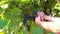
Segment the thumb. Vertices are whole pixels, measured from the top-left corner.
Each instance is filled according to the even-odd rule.
[[[38,26],[42,26],[41,25],[42,22],[40,20],[40,16],[39,16],[35,18],[35,21]]]

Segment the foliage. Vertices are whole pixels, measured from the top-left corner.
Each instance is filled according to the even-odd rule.
[[[50,14],[50,10],[52,10],[54,13],[56,13],[57,16],[60,16],[60,14],[57,15],[58,12],[58,10],[56,10],[54,7],[56,3],[56,0],[2,0],[0,1],[0,14],[1,16],[0,17],[2,17],[2,14],[4,16],[3,18],[5,18],[5,19],[2,19],[4,21],[4,20],[7,20],[7,25],[3,27],[4,28],[4,31],[6,34],[18,34],[21,33],[21,34],[24,34],[22,33],[27,28],[23,25],[23,17],[26,17],[24,15],[28,13],[29,15],[32,15],[34,10],[42,11],[45,12],[45,14],[49,15]],[[36,26],[35,22],[34,22],[34,20],[31,20],[29,21],[29,20],[27,21],[29,25],[30,24],[31,25],[31,29],[34,29],[34,27],[38,27],[38,26]],[[8,4],[8,7],[5,8],[1,8],[2,5],[4,5],[4,4]],[[4,6],[3,6],[4,7]],[[30,23],[31,23],[31,24]]]

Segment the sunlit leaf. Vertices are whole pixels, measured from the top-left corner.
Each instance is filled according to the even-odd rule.
[[[4,9],[8,8],[8,4],[5,4],[1,5],[1,8]]]
[[[55,7],[55,9],[56,9],[60,10],[60,3],[57,3]]]

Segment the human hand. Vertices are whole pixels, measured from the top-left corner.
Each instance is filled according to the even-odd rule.
[[[46,19],[50,21],[48,22],[44,22],[40,21],[40,17],[42,16],[37,16],[39,17],[35,18],[36,23],[38,26],[42,26],[44,29],[52,32],[58,34],[60,34],[60,18],[56,17],[53,17],[45,16]],[[51,19],[52,19],[52,20],[51,21]]]

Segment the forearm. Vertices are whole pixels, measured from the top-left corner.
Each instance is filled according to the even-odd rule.
[[[60,34],[60,25],[53,22],[42,22],[41,26],[45,29],[52,32],[56,34]]]

